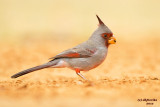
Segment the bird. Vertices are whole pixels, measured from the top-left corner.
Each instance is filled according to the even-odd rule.
[[[11,76],[11,78],[16,78],[21,76],[32,72],[35,71],[46,68],[62,68],[66,67],[71,69],[75,71],[78,76],[85,80],[88,80],[79,72],[82,71],[88,71],[100,65],[105,59],[107,55],[109,46],[116,43],[116,39],[112,32],[103,22],[97,14],[96,16],[99,22],[98,27],[92,34],[88,40],[74,47],[64,51],[60,53],[55,56],[50,58],[50,60],[46,63],[24,70]]]

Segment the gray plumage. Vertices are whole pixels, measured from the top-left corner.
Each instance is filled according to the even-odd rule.
[[[84,79],[86,78],[81,74],[80,75],[80,71],[87,71],[96,67],[102,63],[106,57],[107,55],[109,43],[108,44],[109,37],[103,37],[103,34],[110,35],[113,37],[113,33],[112,32],[101,20],[97,15],[97,17],[99,22],[99,26],[94,32],[88,40],[78,45],[73,48],[66,50],[55,56],[49,59],[52,59],[48,62],[42,65],[41,65],[31,68],[28,69],[11,76],[11,78],[16,78],[25,74],[38,70],[45,68],[53,67],[54,68],[58,68],[67,67],[72,69],[75,70],[78,75]]]

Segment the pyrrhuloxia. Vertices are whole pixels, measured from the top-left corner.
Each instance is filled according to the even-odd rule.
[[[82,71],[87,71],[92,69],[96,67],[102,63],[106,57],[107,56],[108,48],[110,44],[115,44],[116,42],[116,40],[111,30],[104,24],[100,18],[96,15],[98,19],[99,23],[99,24],[98,28],[94,32],[88,40],[78,45],[73,48],[67,50],[49,59],[52,59],[48,62],[44,64],[31,68],[25,70],[11,76],[11,78],[16,78],[18,77],[40,69],[53,67],[54,68],[60,68],[67,67],[72,69],[75,70],[77,75],[86,80],[86,78],[79,72]]]

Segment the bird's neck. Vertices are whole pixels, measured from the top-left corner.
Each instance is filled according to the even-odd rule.
[[[108,46],[107,44],[109,43],[106,43],[104,39],[100,37],[97,37],[97,35],[91,35],[93,36],[89,38],[88,41],[90,43],[94,46],[97,47],[107,47],[105,46],[109,47]]]
[[[109,45],[108,40],[105,40],[105,46],[108,48],[110,44]]]
[[[94,32],[90,38],[89,37],[88,41],[93,43],[93,45],[98,46],[106,46],[106,40],[105,42],[104,38],[101,37],[101,34],[99,34],[95,32]],[[107,42],[107,44],[108,44],[108,43]]]

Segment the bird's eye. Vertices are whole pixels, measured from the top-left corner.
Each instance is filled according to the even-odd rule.
[[[107,37],[106,33],[104,36],[105,37]]]

